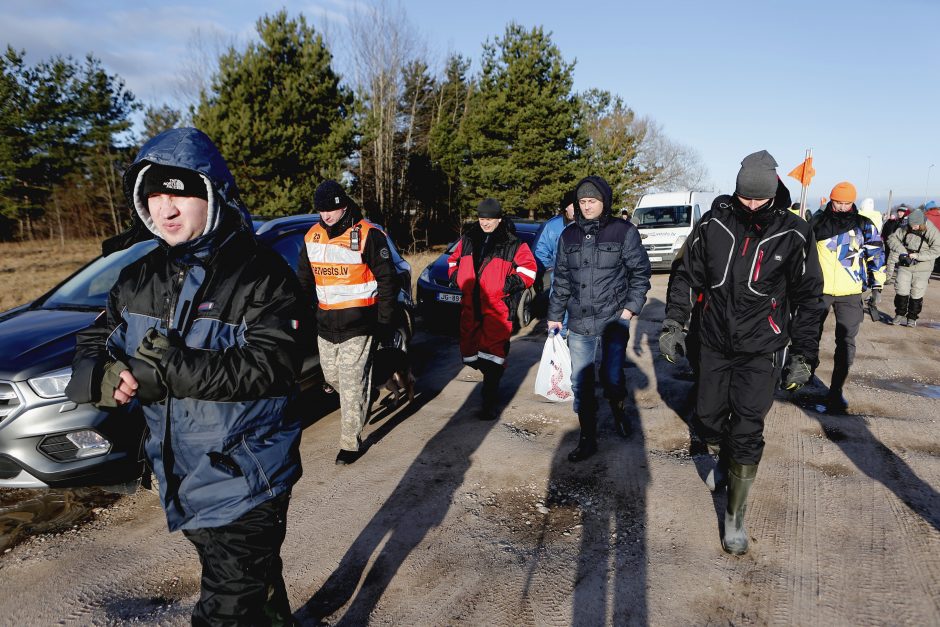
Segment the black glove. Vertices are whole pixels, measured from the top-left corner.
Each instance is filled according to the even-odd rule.
[[[666,319],[663,324],[663,328],[659,337],[659,342],[661,354],[671,363],[676,363],[680,355],[685,357],[686,353],[685,339],[686,335],[681,324],[677,321],[670,319]]]
[[[397,329],[394,325],[387,323],[380,323],[376,326],[375,335],[375,340],[378,345],[382,347],[393,347],[395,344]]]
[[[114,408],[119,406],[119,402],[113,398],[114,391],[120,386],[121,382],[120,373],[131,368],[125,363],[119,360],[107,363],[105,366],[100,387],[100,400],[94,404],[100,408]]]
[[[800,355],[794,354],[790,356],[786,369],[786,376],[782,387],[789,391],[794,391],[800,388],[810,381],[812,373],[811,368],[804,357]]]
[[[174,348],[168,338],[160,333],[154,328],[150,328],[143,337],[134,357],[130,359],[131,370],[138,383],[137,398],[143,405],[162,401],[167,398],[169,391],[166,381],[166,361],[169,354]]]
[[[511,295],[525,290],[525,285],[520,277],[514,273],[506,277],[504,284],[504,294]]]

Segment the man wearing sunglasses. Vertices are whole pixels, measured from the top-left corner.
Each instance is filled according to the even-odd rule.
[[[729,489],[722,546],[730,554],[744,554],[749,546],[743,523],[748,495],[764,449],[763,428],[765,416],[770,410],[786,347],[791,345],[784,386],[793,390],[807,383],[817,362],[819,321],[822,313],[822,279],[815,242],[808,223],[789,212],[790,194],[777,175],[775,159],[764,150],[745,157],[738,172],[735,195],[720,195],[692,231],[682,262],[676,265],[667,298],[666,317],[659,342],[663,356],[673,362],[684,352],[684,329],[699,293],[703,296],[700,330],[699,378],[693,423],[697,432],[717,459],[717,466],[706,481],[710,490]]]

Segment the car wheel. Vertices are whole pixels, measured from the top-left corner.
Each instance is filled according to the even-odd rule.
[[[534,298],[534,290],[530,288],[525,290],[522,294],[517,308],[516,315],[520,329],[523,329],[529,326],[532,322],[533,318],[532,309],[532,305]]]

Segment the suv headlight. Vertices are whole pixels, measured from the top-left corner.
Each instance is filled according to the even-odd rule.
[[[419,281],[426,283],[431,283],[430,274],[430,267],[426,267],[419,276]]]
[[[687,239],[687,235],[679,235],[676,239],[673,245],[673,251],[677,251],[681,249]]]
[[[63,397],[65,394],[65,389],[70,380],[72,373],[71,367],[67,367],[62,369],[34,378],[28,380],[29,385],[36,394],[43,398],[52,398]]]

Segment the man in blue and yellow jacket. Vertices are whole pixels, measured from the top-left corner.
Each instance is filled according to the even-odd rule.
[[[847,402],[843,395],[843,388],[856,351],[855,339],[864,316],[864,293],[868,291],[873,304],[880,302],[881,291],[885,278],[885,259],[883,245],[878,229],[870,219],[860,214],[855,204],[856,190],[850,182],[840,182],[833,188],[827,206],[812,218],[811,225],[817,244],[817,252],[824,279],[823,300],[826,308],[820,323],[820,335],[830,308],[834,311],[836,319],[836,343],[832,377],[825,404],[827,413],[844,413],[847,409]]]

